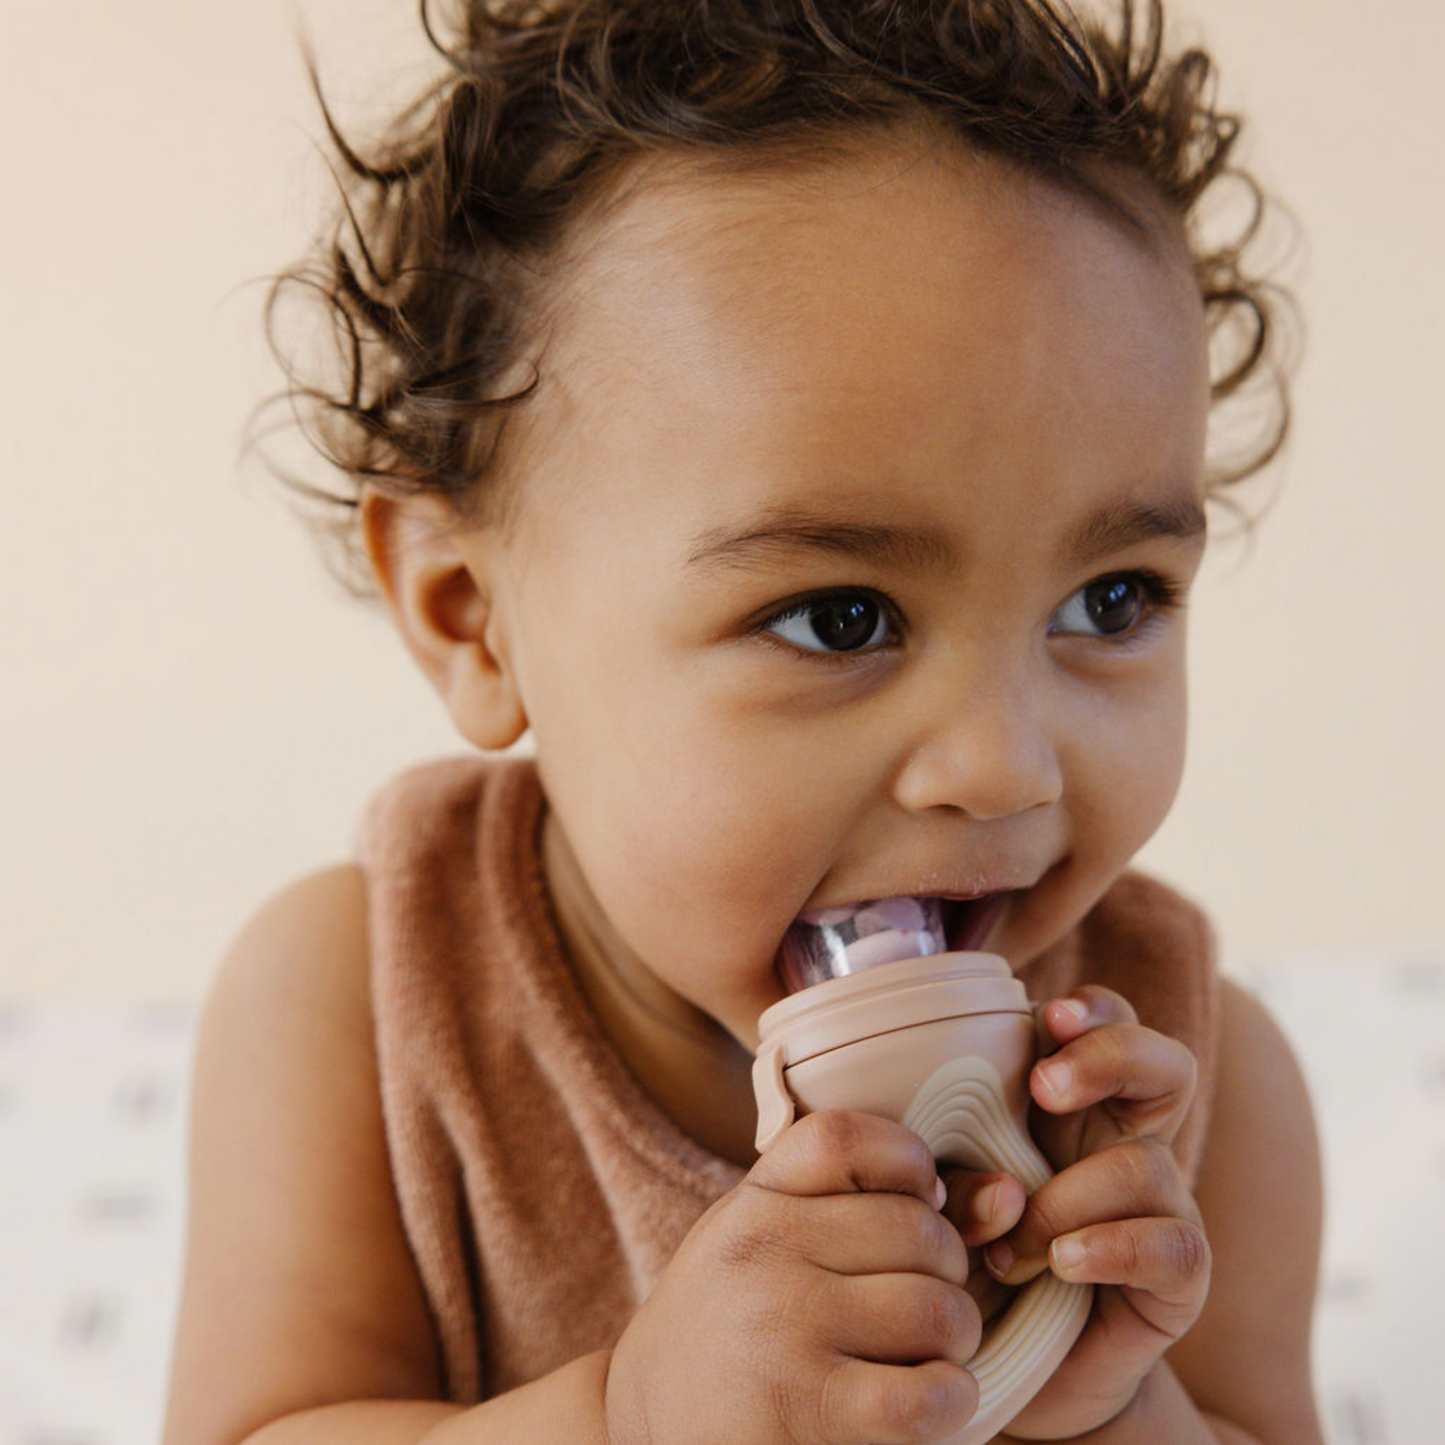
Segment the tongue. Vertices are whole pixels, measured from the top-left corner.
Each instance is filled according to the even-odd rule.
[[[945,952],[947,945],[940,900],[928,897],[895,897],[801,915],[785,935],[779,963],[783,981],[792,992],[826,980],[858,972],[879,964]]]

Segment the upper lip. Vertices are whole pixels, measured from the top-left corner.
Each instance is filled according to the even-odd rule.
[[[950,888],[927,886],[916,888],[894,888],[859,895],[855,898],[841,899],[835,904],[815,905],[819,907],[853,906],[890,898],[935,898],[950,902],[969,902],[1000,894],[1024,891],[1034,887],[1042,875],[1009,875]]]
[[[901,871],[884,878],[869,891],[845,891],[831,886],[817,901],[810,900],[801,911],[810,913],[832,908],[855,908],[867,903],[892,898],[935,898],[952,902],[968,902],[999,894],[1019,893],[1034,889],[1062,859],[1055,859],[1040,866],[1016,861],[997,860],[992,865],[981,863],[971,867],[960,867],[957,859],[948,871],[923,867],[904,875]]]

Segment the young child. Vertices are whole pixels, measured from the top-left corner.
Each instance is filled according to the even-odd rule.
[[[999,1440],[1318,1443],[1307,1358],[1320,1214],[1310,1110],[1285,1044],[1254,1003],[1213,977],[1207,926],[1192,905],[1127,867],[1171,806],[1184,757],[1184,603],[1205,542],[1205,503],[1276,448],[1278,427],[1229,476],[1205,455],[1211,409],[1270,361],[1266,293],[1195,224],[1198,199],[1224,170],[1235,126],[1211,107],[1207,58],[1163,54],[1156,7],[1101,28],[1037,0],[469,0],[438,88],[365,154],[332,131],[349,172],[349,211],[318,274],[348,360],[340,388],[297,380],[346,483],[343,532],[464,738],[487,753],[532,734],[537,761],[461,756],[409,770],[372,803],[354,861],[306,877],[261,909],[225,961],[203,1017],[195,1082],[191,1226],[166,1445],[423,1442],[433,1445],[877,1445],[956,1438],[977,1404],[970,1366],[984,1321],[1041,1270],[1097,1285],[1091,1318],[1063,1364]],[[902,1124],[839,1111],[801,1118],[759,1159],[749,1072],[761,1011],[780,998],[779,943],[801,913],[867,899],[943,898],[951,945],[1002,954],[1040,1007],[1032,1126],[1057,1175],[1031,1195],[1008,1173],[945,1172]]]

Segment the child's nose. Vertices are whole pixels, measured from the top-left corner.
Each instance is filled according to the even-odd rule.
[[[1055,738],[1039,704],[1024,687],[1002,687],[951,699],[940,709],[932,725],[914,734],[914,745],[896,778],[895,793],[902,806],[914,812],[944,806],[959,809],[980,820],[1005,818],[1058,802],[1063,793],[1063,772]]]

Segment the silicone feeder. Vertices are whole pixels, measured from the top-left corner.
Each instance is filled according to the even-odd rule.
[[[759,1113],[757,1148],[764,1151],[799,1114],[826,1109],[860,1110],[890,1117],[919,1133],[941,1165],[1012,1173],[1032,1194],[1052,1173],[1027,1131],[1027,1077],[1036,1052],[1033,1015],[1024,989],[1001,957],[977,952],[947,952],[939,904],[932,899],[889,899],[803,917],[788,935],[779,970],[797,992],[763,1012],[753,1078]],[[1081,1332],[1091,1305],[1091,1287],[1066,1283],[1047,1271],[1016,1292],[1005,1311],[987,1324],[980,1347],[968,1366],[980,1389],[978,1411],[945,1445],[983,1445],[1007,1425],[1047,1381]]]

